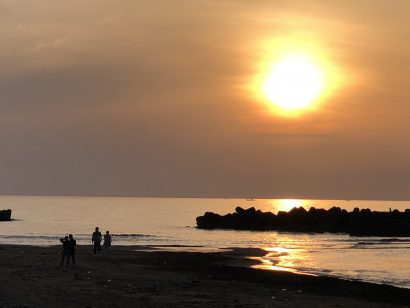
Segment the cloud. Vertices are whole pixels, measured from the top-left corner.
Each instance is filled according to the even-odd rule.
[[[408,180],[409,160],[405,154],[410,150],[407,141],[410,130],[408,122],[407,65],[410,45],[406,44],[408,1],[397,1],[393,7],[388,1],[348,1],[338,2],[277,0],[252,3],[245,1],[150,1],[76,0],[61,2],[47,0],[40,2],[2,0],[0,4],[0,40],[0,105],[2,112],[0,126],[0,185],[3,193],[198,196],[304,196],[353,198],[358,197],[409,196],[403,184]],[[279,118],[250,94],[247,85],[260,68],[261,58],[269,58],[263,43],[289,36],[305,42],[317,42],[339,67],[350,83],[328,96],[321,109],[296,119]]]

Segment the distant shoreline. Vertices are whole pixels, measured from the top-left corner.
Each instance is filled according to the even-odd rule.
[[[91,306],[114,307],[138,305],[143,307],[166,306],[177,305],[181,307],[202,306],[260,306],[301,307],[305,306],[326,307],[335,303],[344,307],[399,307],[410,302],[410,290],[391,286],[326,277],[317,277],[293,274],[286,272],[274,272],[254,269],[247,267],[253,262],[245,257],[264,253],[259,249],[235,249],[228,251],[203,253],[163,250],[148,246],[120,246],[114,247],[111,255],[92,255],[91,246],[77,246],[77,265],[67,267],[59,267],[61,246],[44,247],[13,245],[0,245],[0,305],[5,306],[50,306],[63,305],[78,307]]]

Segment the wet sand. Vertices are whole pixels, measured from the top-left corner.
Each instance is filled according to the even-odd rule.
[[[263,251],[255,249],[237,249],[230,251],[204,253],[156,250],[151,247],[135,246],[113,247],[111,255],[93,255],[91,246],[77,246],[77,265],[67,267],[59,267],[61,247],[43,247],[0,245],[0,307],[7,307],[187,307],[364,307],[410,307],[410,290],[381,285],[322,277],[315,277],[282,272],[276,272],[257,270],[247,267],[251,261],[246,261],[244,256],[254,256],[263,255]]]

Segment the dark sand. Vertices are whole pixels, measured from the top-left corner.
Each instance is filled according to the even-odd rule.
[[[91,247],[77,247],[77,265],[61,268],[59,264],[60,260],[60,247],[3,246],[0,249],[0,306],[5,307],[169,307],[338,307],[410,307],[410,290],[387,286],[321,277],[314,277],[281,272],[274,272],[258,270],[237,266],[245,256],[260,255],[263,251],[241,249],[230,252],[213,253],[156,251],[144,251],[145,247],[114,247],[111,256],[102,255],[94,256]]]

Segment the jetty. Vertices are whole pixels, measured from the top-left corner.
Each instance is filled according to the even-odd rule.
[[[211,212],[207,212],[202,216],[196,218],[197,225],[199,229],[224,229],[243,230],[266,231],[300,232],[307,233],[344,233],[354,236],[376,236],[399,237],[410,237],[410,208],[402,212],[396,210],[386,212],[372,211],[369,209],[361,209],[357,208],[349,212],[339,207],[333,207],[329,209],[317,209],[312,207],[308,210],[302,207],[295,207],[288,212],[280,211],[276,214],[272,212],[263,212],[252,207],[247,209],[236,207],[235,212],[225,215],[221,215]]]

